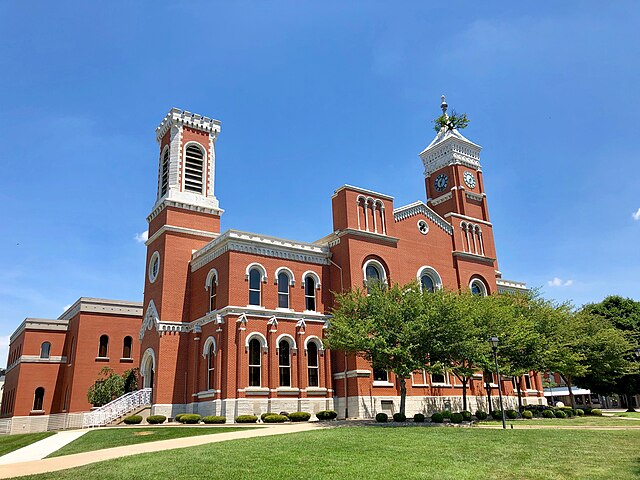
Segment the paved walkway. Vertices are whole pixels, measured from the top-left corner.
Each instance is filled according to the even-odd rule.
[[[301,432],[325,427],[314,422],[308,423],[276,425],[249,430],[180,438],[112,448],[32,461],[26,461],[4,465],[0,465],[0,478],[7,478],[51,472],[80,466],[101,461],[144,453],[161,451],[170,449],[183,448],[231,440]],[[66,433],[72,433],[77,431],[71,431]]]
[[[72,430],[68,431],[62,431],[14,451],[0,457],[0,465],[3,465],[40,460],[44,458],[85,434],[89,430]]]

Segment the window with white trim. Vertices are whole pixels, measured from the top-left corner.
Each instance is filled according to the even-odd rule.
[[[202,194],[203,192],[203,183],[204,153],[202,148],[195,144],[191,144],[186,147],[185,154],[184,181],[184,189],[187,191]]]
[[[209,292],[209,313],[217,309],[217,285],[218,281],[217,277],[214,273],[211,277],[210,282],[208,286]]]
[[[159,189],[160,193],[159,197],[163,197],[167,193],[168,189],[169,163],[169,148],[165,148],[164,152],[162,156],[161,166],[160,187]]]
[[[432,277],[427,273],[422,273],[421,277],[420,278],[421,287],[422,291],[427,291],[433,293],[435,290],[435,283]]]
[[[313,341],[309,341],[307,345],[307,353],[308,375],[308,387],[319,387],[319,367],[318,348],[317,344]]]
[[[479,279],[475,279],[471,281],[470,286],[471,292],[473,295],[482,296],[487,296],[487,288],[485,284],[480,280]]]
[[[261,387],[261,349],[260,340],[254,338],[249,341],[249,387]]]
[[[51,346],[50,342],[43,342],[41,345],[40,358],[43,359],[49,359],[50,357],[50,350]]]
[[[213,342],[211,342],[208,349],[207,354],[207,390],[213,390],[215,386],[215,346]]]
[[[155,281],[159,273],[160,257],[158,251],[155,251],[152,255],[149,262],[148,272],[148,276],[151,283]]]
[[[252,268],[249,273],[249,305],[261,305],[261,271],[257,268]]]
[[[304,279],[305,285],[305,309],[309,311],[316,311],[316,283],[314,278],[309,275]]]
[[[373,369],[373,378],[374,382],[387,382],[389,381],[388,374],[387,370],[381,368],[375,367]]]
[[[431,373],[431,384],[446,384],[447,382],[447,378],[446,373],[442,372],[444,373]]]
[[[277,278],[278,296],[278,308],[289,308],[289,293],[290,279],[288,274],[283,271],[279,273]]]
[[[291,387],[291,368],[290,345],[287,340],[281,340],[278,346],[279,370],[279,387]]]
[[[386,283],[386,274],[382,265],[378,261],[370,260],[365,263],[364,269],[365,283],[368,293],[374,284],[383,285]]]

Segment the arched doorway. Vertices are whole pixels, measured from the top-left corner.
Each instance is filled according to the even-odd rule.
[[[141,360],[140,369],[140,373],[142,377],[143,381],[143,388],[153,388],[156,365],[155,353],[152,348],[148,348],[144,353]]]

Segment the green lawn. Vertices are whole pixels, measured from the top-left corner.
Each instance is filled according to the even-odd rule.
[[[528,420],[507,420],[507,426],[513,422],[515,428],[521,425],[530,425],[535,426],[539,425],[558,426],[589,426],[594,427],[621,426],[640,427],[640,422],[636,422],[632,420],[627,420],[623,418],[619,418],[602,416],[586,416],[582,417],[577,417],[561,419],[556,418],[550,419],[539,418]],[[489,421],[479,422],[479,425],[501,425],[501,420],[496,421]]]
[[[54,432],[42,432],[38,433],[21,434],[11,435],[4,435],[0,436],[0,456],[1,456],[47,437],[54,434]]]
[[[636,418],[640,419],[640,412],[623,412],[625,413],[619,413],[615,416],[632,418]]]
[[[159,478],[184,479],[235,479],[258,478],[262,480],[277,479],[351,479],[374,478],[404,479],[413,478],[446,480],[489,479],[622,479],[637,478],[640,474],[640,430],[610,431],[572,430],[495,430],[466,428],[380,428],[363,426],[331,428],[293,434],[239,440],[133,456],[27,478],[40,479],[73,479],[82,478],[155,480]]]
[[[248,427],[152,427],[144,428],[131,427],[127,428],[119,428],[92,430],[76,440],[68,444],[61,449],[51,454],[48,458],[120,446],[128,445],[193,436],[223,433],[246,429]]]

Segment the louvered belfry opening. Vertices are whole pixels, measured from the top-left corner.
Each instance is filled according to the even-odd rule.
[[[203,176],[204,154],[202,150],[198,146],[190,145],[186,148],[185,163],[185,168],[184,172],[185,178],[185,190],[188,191],[203,194]]]
[[[160,197],[166,195],[168,188],[169,161],[169,151],[170,150],[166,149],[163,154],[161,172],[161,182]]]

